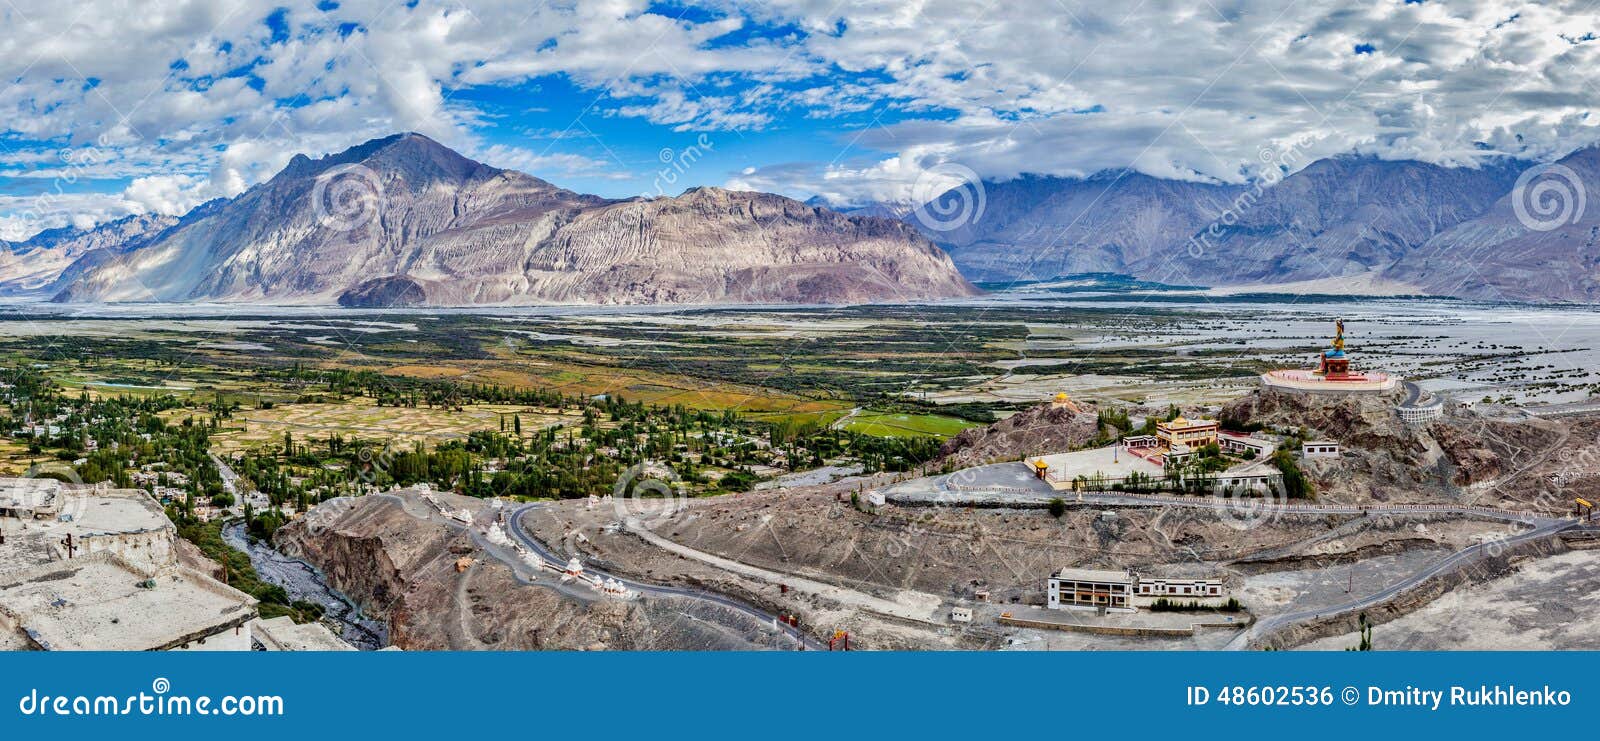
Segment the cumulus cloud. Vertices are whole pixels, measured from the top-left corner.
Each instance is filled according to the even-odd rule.
[[[122,197],[132,210],[165,215],[182,215],[206,200],[207,188],[205,183],[196,177],[185,175],[149,176],[134,179],[124,191]]]
[[[907,198],[926,173],[953,162],[992,179],[1028,174],[1084,175],[1108,168],[1130,168],[1165,177],[1236,182],[1250,178],[1265,151],[1313,142],[1310,158],[1352,151],[1467,166],[1492,153],[1552,158],[1599,139],[1591,112],[1600,88],[1600,9],[1581,1],[1456,3],[1385,0],[1344,8],[1264,0],[1199,3],[1158,0],[1133,5],[1050,0],[1018,0],[989,8],[958,0],[838,2],[779,0],[745,6],[714,0],[661,4],[638,0],[530,4],[521,0],[358,0],[285,6],[275,0],[177,0],[133,5],[117,0],[17,0],[0,8],[0,138],[0,176],[123,178],[124,194],[98,197],[104,208],[178,208],[199,198],[234,194],[270,176],[295,153],[321,154],[399,130],[419,130],[452,147],[537,173],[598,173],[627,165],[571,153],[489,144],[492,116],[455,95],[473,86],[515,86],[556,74],[597,97],[590,115],[632,118],[672,131],[735,131],[747,136],[802,120],[838,153],[818,162],[757,163],[728,179],[730,185],[851,200]],[[66,165],[50,154],[63,148],[101,153],[91,164]]]

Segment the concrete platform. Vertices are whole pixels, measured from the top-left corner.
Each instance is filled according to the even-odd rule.
[[[175,649],[248,650],[251,642],[247,623],[256,616],[256,599],[185,567],[171,567],[150,576],[112,553],[100,553],[11,572],[0,577],[0,633],[25,634],[32,648],[43,650],[171,650]]]
[[[1165,473],[1163,467],[1135,454],[1119,445],[1105,447],[1034,457],[1030,457],[1027,461],[1042,460],[1049,466],[1049,481],[1057,488],[1070,488],[1073,481],[1080,476],[1092,479],[1099,477],[1118,482],[1133,473],[1145,474],[1153,479],[1162,479]]]
[[[1259,376],[1264,387],[1294,392],[1340,394],[1358,393],[1379,394],[1394,390],[1401,379],[1382,373],[1365,373],[1349,379],[1328,379],[1309,370],[1286,369],[1270,371]]]

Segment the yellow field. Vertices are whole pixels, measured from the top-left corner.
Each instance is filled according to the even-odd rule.
[[[0,439],[0,475],[9,476],[20,476],[27,472],[34,460],[49,460],[50,456],[30,456],[26,445],[17,442],[9,439]]]
[[[524,435],[564,421],[581,420],[579,415],[558,415],[547,409],[535,409],[519,405],[490,404],[468,405],[458,412],[451,409],[434,408],[380,407],[368,398],[356,398],[343,403],[321,404],[286,404],[267,409],[244,409],[225,422],[222,430],[212,436],[213,448],[219,452],[229,453],[280,440],[286,431],[296,439],[325,438],[333,432],[347,438],[361,438],[410,445],[422,439],[434,444],[448,440],[465,438],[470,431],[499,430],[501,416],[517,415],[521,418]],[[179,419],[194,412],[174,411],[167,416]]]
[[[493,384],[512,387],[554,389],[570,395],[593,396],[603,394],[619,394],[628,400],[657,405],[680,404],[688,408],[714,411],[731,410],[755,413],[820,413],[847,410],[851,405],[841,401],[807,399],[769,390],[722,383],[714,383],[652,372],[578,366],[517,359],[496,361],[464,361],[435,364],[410,364],[382,368],[381,372],[394,375]]]

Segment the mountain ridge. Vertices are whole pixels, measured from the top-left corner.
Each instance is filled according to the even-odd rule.
[[[1578,215],[1583,222],[1548,231],[1533,229],[1511,217],[1513,190],[1519,176],[1543,166],[1509,157],[1486,158],[1475,167],[1448,167],[1412,160],[1387,160],[1368,155],[1348,154],[1318,160],[1265,186],[1231,185],[1163,179],[1130,171],[1105,171],[1082,177],[1026,175],[1008,180],[959,185],[904,217],[945,249],[969,280],[998,283],[1046,280],[1065,275],[1104,272],[1164,283],[1236,286],[1377,283],[1462,298],[1542,302],[1592,302],[1600,298],[1600,202]],[[1574,151],[1557,163],[1579,173],[1582,193],[1600,192],[1600,147]],[[975,218],[953,225],[942,222],[934,206],[978,203],[985,206]],[[1562,275],[1551,277],[1540,265],[1560,264]],[[1480,271],[1480,257],[1495,265],[1493,272]]]
[[[780,196],[709,188],[691,189],[674,198],[614,200],[572,192],[527,174],[475,162],[419,134],[407,133],[376,139],[318,159],[296,155],[279,173],[197,219],[176,225],[151,242],[83,267],[52,299],[56,301],[196,301],[378,305],[400,300],[404,305],[714,303],[850,303],[959,297],[977,294],[941,250],[903,222],[841,215]]]

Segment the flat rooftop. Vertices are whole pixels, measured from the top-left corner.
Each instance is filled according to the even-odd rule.
[[[1136,455],[1119,445],[1112,446],[1041,456],[1029,456],[1025,462],[1030,468],[1035,460],[1043,459],[1049,467],[1049,475],[1052,481],[1070,482],[1079,476],[1093,477],[1098,474],[1111,478],[1120,479],[1135,471],[1160,479],[1164,474],[1163,467]]]
[[[29,478],[0,478],[0,511],[23,512],[30,513],[40,510],[53,510],[59,505],[62,488],[61,482],[51,479]]]
[[[101,535],[138,533],[174,529],[161,506],[141,490],[97,489],[67,486],[62,488],[59,515],[44,519],[0,516],[0,530],[5,534],[5,543],[0,546],[0,573],[41,564],[55,559],[61,540],[68,534],[81,538]],[[9,482],[17,479],[0,479],[0,492]]]
[[[270,619],[257,619],[251,623],[253,639],[271,651],[352,651],[357,649],[341,639],[320,623],[295,624],[287,615]]]
[[[172,648],[243,625],[256,615],[255,599],[190,569],[174,566],[148,578],[122,559],[106,552],[0,575],[0,633],[22,631],[36,648],[47,650],[158,650]]]
[[[1089,582],[1131,582],[1133,578],[1132,574],[1125,570],[1110,570],[1075,568],[1062,568],[1055,574],[1055,578],[1067,580]]]

